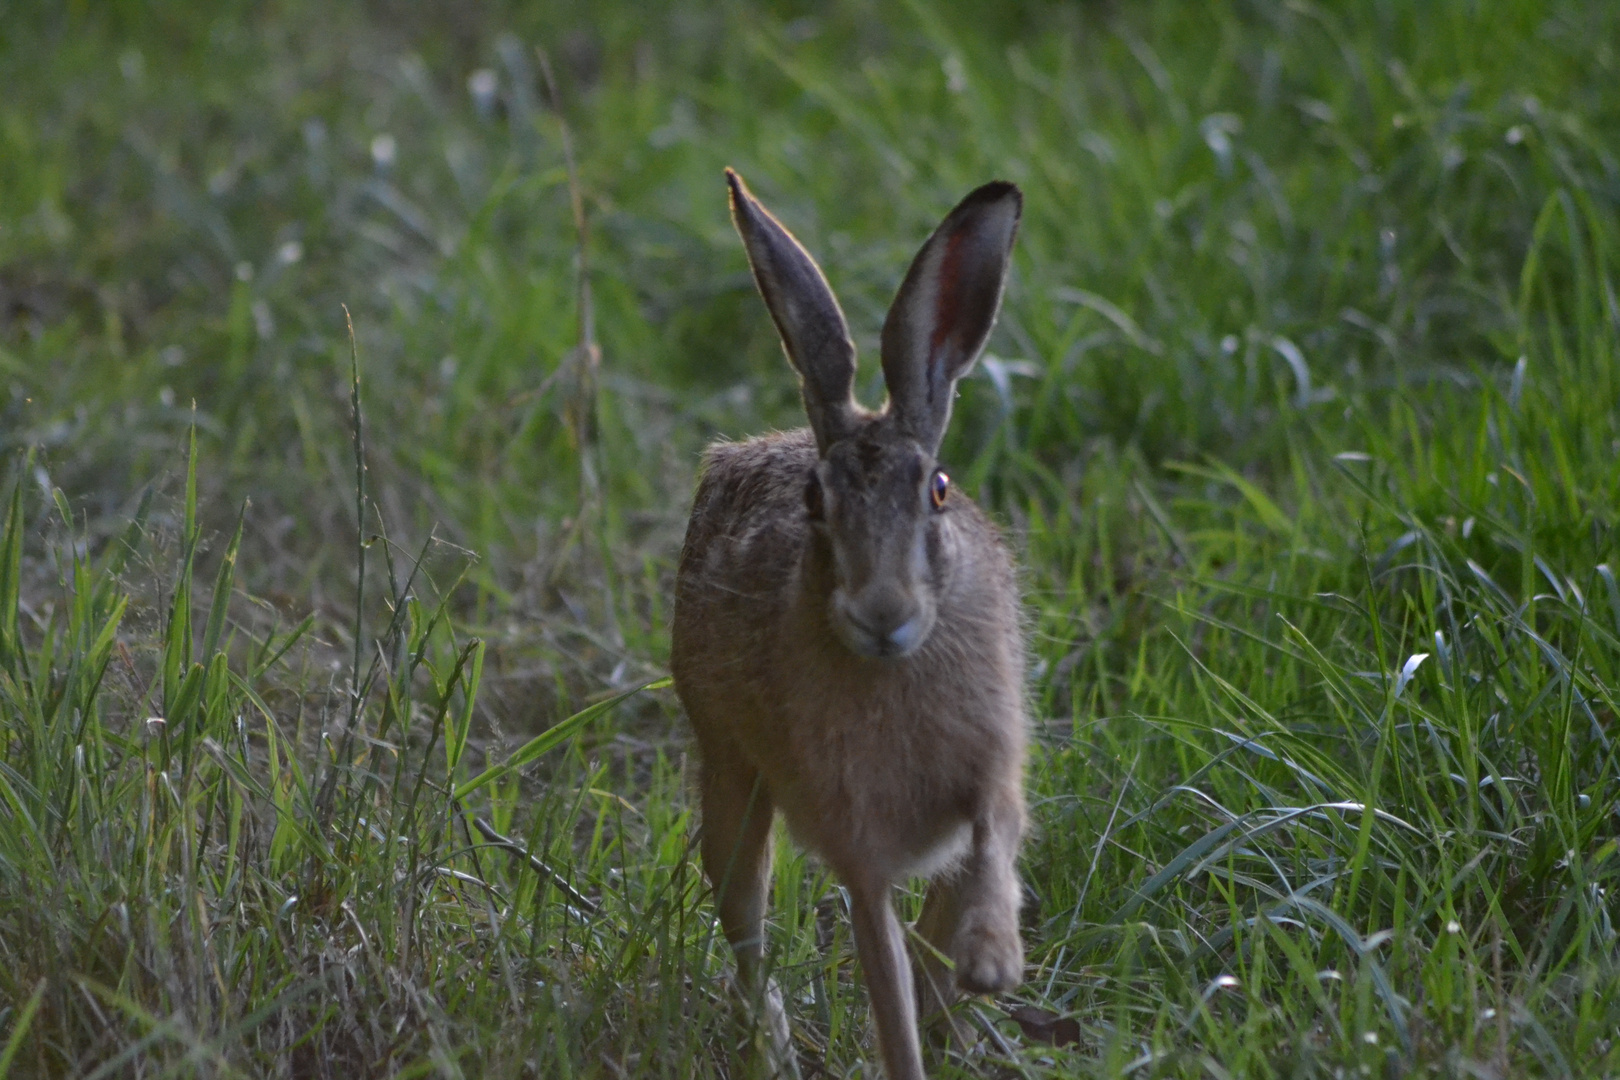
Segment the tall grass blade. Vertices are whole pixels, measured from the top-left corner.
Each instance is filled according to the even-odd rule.
[[[526,742],[511,754],[501,764],[489,767],[474,777],[454,788],[453,797],[458,800],[528,764],[575,735],[593,721],[606,714],[625,701],[644,691],[663,689],[673,684],[667,676],[653,678],[579,711]]]

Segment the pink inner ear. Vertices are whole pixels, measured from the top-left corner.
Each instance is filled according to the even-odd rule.
[[[931,336],[928,362],[929,370],[929,401],[932,397],[942,350],[956,329],[952,315],[957,302],[957,281],[961,270],[963,242],[966,238],[964,231],[958,231],[947,239],[937,270],[933,332]]]

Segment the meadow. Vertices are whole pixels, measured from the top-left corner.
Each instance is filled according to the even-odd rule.
[[[721,169],[732,165],[820,259],[853,326],[865,403],[878,404],[877,329],[912,252],[957,197],[997,176],[1022,186],[1026,210],[1000,326],[960,397],[943,462],[1004,527],[1024,565],[1034,723],[1023,989],[962,1007],[978,1043],[934,1059],[939,1077],[1620,1076],[1620,6],[1600,0],[1250,0],[1041,3],[612,3],[0,0],[0,1077],[331,1076],[737,1077],[750,1072],[727,983],[731,960],[695,858],[685,725],[666,679],[670,587],[702,446],[803,421],[796,388],[727,217]],[[879,1075],[841,890],[782,839],[769,944],[806,1077]]]

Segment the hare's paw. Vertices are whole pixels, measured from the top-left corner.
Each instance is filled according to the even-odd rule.
[[[1011,990],[1022,982],[1024,959],[1016,912],[1000,917],[984,909],[963,911],[955,936],[953,947],[957,984],[969,993],[991,993]]]

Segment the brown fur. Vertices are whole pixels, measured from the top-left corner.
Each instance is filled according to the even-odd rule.
[[[951,386],[973,361],[993,319],[1011,235],[1004,185],[969,196],[920,254],[896,307],[915,293],[923,332],[910,380],[913,414],[900,401],[875,414],[853,404],[841,367],[847,336],[830,293],[798,297],[824,285],[813,263],[734,180],[734,208],[764,293],[804,381],[807,408],[816,427],[710,447],[677,574],[671,667],[702,755],[703,858],[744,983],[762,995],[777,1053],[785,1056],[787,1029],[778,994],[760,983],[772,813],[780,809],[794,837],[826,861],[850,892],[857,942],[890,1080],[922,1077],[911,973],[889,893],[910,875],[935,875],[921,929],[955,964],[957,984],[972,991],[1007,990],[1022,978],[1014,861],[1024,825],[1024,652],[1012,561],[994,526],[971,500],[953,490],[937,510],[929,501],[935,446],[948,416]],[[966,299],[926,277],[928,252],[937,242],[949,256],[949,278],[958,278],[965,245],[999,250],[1000,262],[983,270]],[[935,1007],[954,997],[940,964],[922,964]],[[968,342],[940,361],[948,331]],[[807,507],[806,486],[818,486],[820,514]]]

